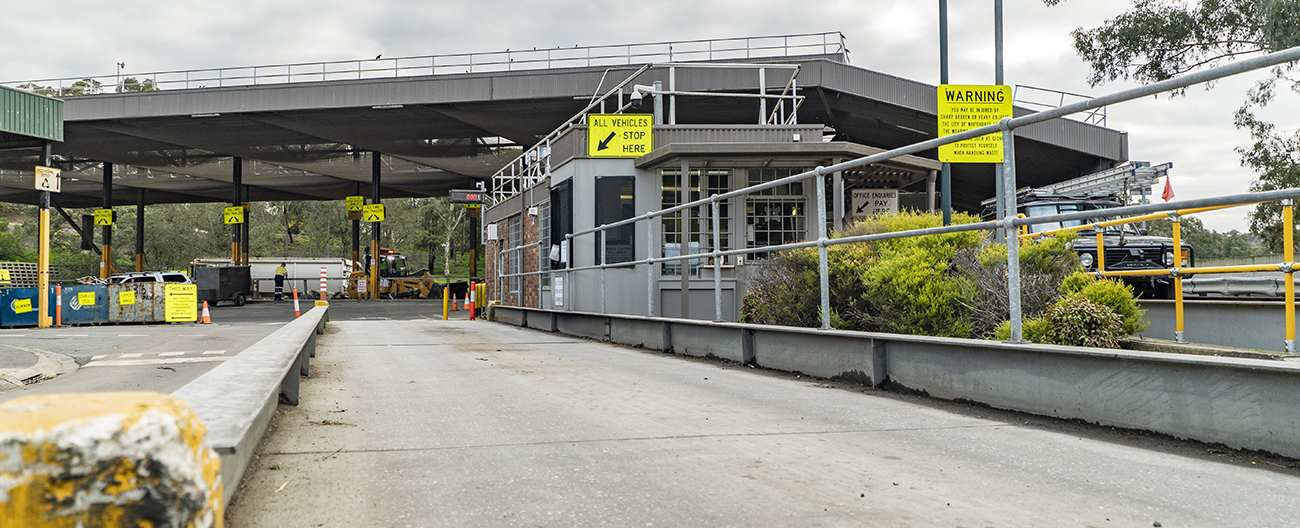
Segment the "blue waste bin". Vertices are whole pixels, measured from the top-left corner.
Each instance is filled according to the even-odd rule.
[[[38,311],[39,305],[38,288],[12,288],[0,289],[0,327],[8,328],[34,326],[38,326]],[[51,315],[53,312],[53,301],[48,306]]]
[[[98,324],[108,322],[109,304],[107,285],[74,285],[62,287],[62,300],[61,323],[65,325]]]

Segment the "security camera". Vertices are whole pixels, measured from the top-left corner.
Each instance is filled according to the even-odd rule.
[[[631,93],[629,105],[631,109],[636,110],[641,108],[643,99],[648,94],[654,94],[656,89],[652,86],[642,85],[634,85],[632,93]]]
[[[629,105],[631,109],[635,110],[639,110],[642,105],[642,101],[643,97],[642,92],[638,91],[633,91],[630,97],[630,101]]]

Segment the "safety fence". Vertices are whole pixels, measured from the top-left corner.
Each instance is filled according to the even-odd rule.
[[[821,54],[847,54],[843,33],[838,32],[815,33],[609,45],[562,47],[538,49],[399,57],[265,65],[256,66],[133,73],[67,78],[52,78],[0,83],[6,86],[58,96],[293,83],[453,74],[483,73],[561,68],[612,66],[668,62],[718,60],[735,60]]]
[[[571,244],[579,237],[595,235],[600,262],[594,265],[569,267],[557,273],[570,274],[594,270],[600,271],[601,312],[605,312],[606,272],[609,267],[650,266],[661,263],[706,258],[718,262],[723,256],[753,253],[754,248],[721,251],[720,204],[724,200],[815,178],[817,239],[764,247],[765,251],[818,247],[819,259],[821,329],[831,329],[829,280],[827,246],[940,234],[1004,229],[1017,234],[1019,226],[1193,210],[1300,198],[1300,189],[1288,189],[1167,203],[1132,206],[1101,210],[1082,211],[1030,218],[1016,217],[1014,192],[998,197],[997,206],[1001,220],[831,239],[827,237],[825,186],[826,175],[936,148],[943,145],[996,133],[1002,136],[1004,157],[1002,175],[1004,189],[1016,189],[1014,138],[1016,129],[1057,118],[1215,80],[1237,74],[1300,60],[1300,46],[1226,65],[1016,118],[1003,118],[1001,122],[883,152],[725,193],[568,234],[565,238]],[[712,208],[713,251],[654,257],[654,219],[682,211],[705,206]],[[608,229],[645,222],[647,258],[610,264],[605,251]],[[1020,290],[1019,244],[1007,244],[1007,277],[1009,294],[1011,342],[1022,342]],[[715,266],[713,273],[715,320],[722,320],[721,275]],[[647,315],[654,316],[654,272],[647,272]],[[540,271],[505,273],[506,278],[551,272]],[[1293,339],[1294,320],[1288,317],[1288,341]],[[1293,256],[1288,253],[1284,271],[1289,273]]]

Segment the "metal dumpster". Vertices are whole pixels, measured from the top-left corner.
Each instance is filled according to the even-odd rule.
[[[0,327],[13,327],[38,326],[38,288],[12,288],[0,289]],[[53,313],[53,298],[49,304],[51,316]]]
[[[108,312],[107,285],[71,285],[62,287],[62,300],[61,323],[67,325],[92,324],[101,324],[109,321]]]
[[[161,282],[143,282],[138,283],[112,284],[107,286],[108,304],[108,321],[118,323],[138,323],[165,322],[165,313],[164,294],[167,283]]]
[[[196,266],[193,271],[194,280],[197,285],[199,302],[205,301],[214,306],[221,301],[228,300],[239,306],[244,305],[246,299],[252,295],[251,288],[252,283],[249,266]]]

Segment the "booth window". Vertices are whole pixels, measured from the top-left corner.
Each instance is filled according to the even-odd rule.
[[[557,248],[557,257],[550,262],[551,269],[564,269],[568,267],[572,251],[565,237],[573,232],[572,206],[573,202],[572,179],[559,182],[552,187],[550,193],[550,211],[552,215],[550,219],[550,236],[551,244]],[[548,247],[547,252],[549,257],[550,251]]]
[[[631,176],[596,177],[595,225],[600,226],[635,217],[635,178]],[[636,225],[634,223],[608,229],[605,240],[605,263],[610,264],[635,261],[634,241]],[[598,231],[593,237],[596,250],[594,254],[599,255],[601,239]],[[593,264],[601,264],[599,260]]]
[[[550,201],[539,203],[538,208],[539,212],[538,216],[539,228],[538,232],[540,237],[539,250],[539,269],[542,273],[539,274],[540,285],[544,287],[550,286],[550,275],[551,265],[550,254],[551,242],[550,225],[551,221],[550,212]]]
[[[682,256],[682,246],[686,244],[687,254],[712,251],[712,206],[702,206],[685,211],[662,216],[661,229],[663,240],[663,256]],[[704,195],[701,194],[701,170],[690,170],[688,201],[694,201],[716,194],[723,194],[732,190],[732,169],[706,169],[704,173],[705,179]],[[661,173],[661,208],[668,208],[681,204],[681,171],[677,169],[663,169]],[[731,249],[731,203],[724,200],[720,205],[721,240],[722,250]],[[681,275],[681,261],[663,262],[662,275]],[[689,275],[698,275],[701,259],[689,259],[688,271]]]
[[[521,251],[512,248],[518,248],[521,244],[522,236],[522,225],[520,215],[509,217],[509,246],[512,250],[509,255],[509,272],[511,275],[509,283],[509,291],[515,293],[519,291],[520,287],[520,269]]]
[[[795,182],[750,194],[746,201],[746,240],[748,248],[758,248],[802,241],[807,238],[804,186],[802,182]],[[750,168],[748,172],[748,182],[750,186],[773,181],[807,171],[806,169],[790,168]],[[767,252],[750,253],[750,258],[766,258]]]

